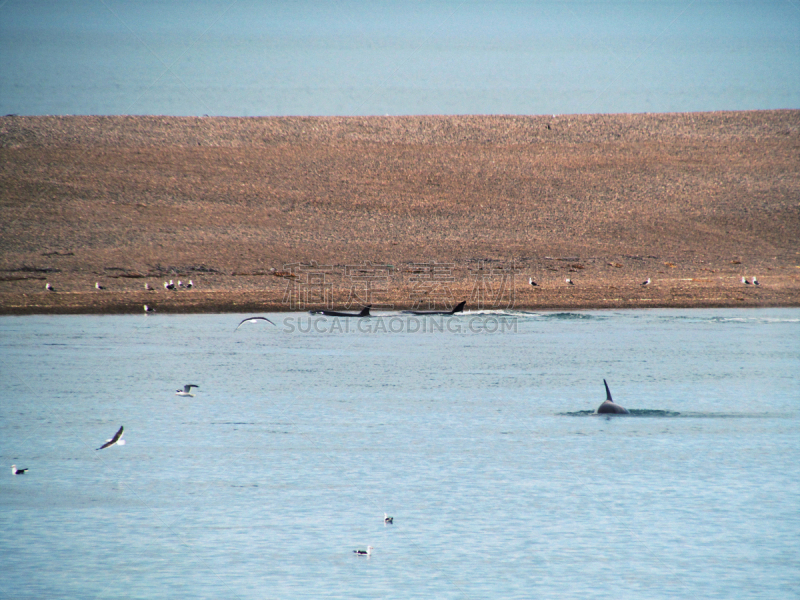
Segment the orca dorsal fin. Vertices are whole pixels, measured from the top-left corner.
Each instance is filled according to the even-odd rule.
[[[451,314],[454,314],[458,312],[463,312],[463,310],[466,304],[466,301],[462,301],[452,309]]]
[[[613,402],[613,401],[609,388],[605,379],[604,378],[604,383],[606,391],[607,397],[607,401],[609,401]]]
[[[370,306],[365,306],[361,311],[359,314],[360,317],[363,317],[370,316]]]

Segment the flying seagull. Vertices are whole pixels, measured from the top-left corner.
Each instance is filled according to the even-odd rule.
[[[354,550],[352,551],[358,555],[364,555],[370,557],[371,553],[374,548],[372,546],[368,546],[366,552],[365,550],[357,549],[359,550]]]
[[[384,513],[384,524],[393,524],[393,517],[388,516],[388,514],[386,513]]]
[[[176,395],[188,397],[194,397],[194,395],[190,393],[192,387],[200,388],[195,384],[186,384],[182,390],[176,390]]]
[[[529,277],[529,285],[533,286],[537,286],[538,284],[534,281],[533,281],[532,277]]]
[[[120,438],[123,434],[123,426],[121,426],[114,436],[104,444],[100,447],[95,450],[101,450],[116,444],[120,445],[124,445],[125,441]]]
[[[15,475],[21,475],[25,473],[28,469],[27,468],[23,469],[18,469],[17,470],[16,465],[12,465],[12,474]]]
[[[651,278],[647,277],[649,278],[640,285],[645,286],[650,285],[651,281]]]
[[[255,317],[250,317],[245,319],[241,321],[235,330],[236,331],[239,327],[245,323],[251,322],[254,323],[258,321],[266,321],[274,325],[275,325],[272,321],[264,317],[261,317],[257,316]]]

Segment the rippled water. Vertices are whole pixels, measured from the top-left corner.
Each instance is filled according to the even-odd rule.
[[[800,107],[800,14],[796,2],[721,2],[714,0],[568,0],[527,2],[428,0],[421,2],[362,0],[259,2],[220,0],[171,1],[73,0],[69,2],[13,1],[0,2],[0,114],[141,114],[249,116],[272,115],[550,114],[693,111],[792,108]]]
[[[268,315],[278,325],[248,324],[235,331],[240,315],[0,318],[0,455],[6,467],[0,479],[1,598],[196,598],[676,598],[796,598],[800,583],[800,315],[797,309],[468,314],[439,327],[428,317],[424,333],[390,315],[349,326],[300,314]],[[631,417],[588,416],[603,401],[605,377],[617,402],[632,410]],[[122,424],[127,445],[95,451]],[[200,385],[194,398],[178,398],[173,391],[187,382]],[[369,545],[376,549],[368,560],[351,552]],[[23,476],[11,476],[10,464],[31,469]],[[383,525],[383,512],[394,516],[394,525]]]

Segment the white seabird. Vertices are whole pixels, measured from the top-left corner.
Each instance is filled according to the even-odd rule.
[[[98,290],[102,290],[106,289],[106,288],[100,285],[99,282],[96,282],[95,284],[95,288]]]
[[[145,313],[151,312],[155,312],[155,309],[151,307],[150,307],[146,304],[145,303],[144,308]]]
[[[144,289],[147,291],[154,291],[154,288],[152,288],[147,281],[144,285]]]
[[[23,474],[28,470],[27,468],[21,469],[17,469],[15,464],[11,466],[13,476],[14,475],[19,475]]]
[[[533,281],[532,277],[529,277],[529,285],[533,286],[537,286],[538,284],[534,281]]]
[[[384,513],[384,524],[393,524],[393,517],[388,516],[388,514],[386,513]]]
[[[195,384],[186,384],[182,390],[180,389],[176,390],[176,395],[187,397],[195,397],[191,392],[191,387],[199,388],[199,386]]]
[[[122,440],[121,437],[123,434],[123,425],[119,429],[111,439],[107,440],[105,444],[95,450],[104,449],[111,446],[116,444],[119,445],[125,445],[125,440]]]
[[[647,277],[649,278],[640,285],[645,286],[650,285],[651,281],[651,278]]]
[[[170,290],[175,290],[175,285],[173,282],[173,280],[168,281],[170,282],[165,282],[164,285],[165,289]]]
[[[45,287],[46,290],[51,292],[55,292],[55,288],[48,282]]]
[[[743,276],[741,279],[742,283],[745,284],[750,285],[750,282]]]
[[[193,287],[193,283],[191,279],[190,279],[188,283],[187,285],[186,283],[186,288],[188,289],[192,289]]]
[[[753,277],[752,283],[754,284],[752,285],[759,285],[761,284],[757,281],[756,277]]]
[[[565,281],[568,285],[574,285],[574,284],[570,278],[566,278]]]
[[[354,550],[352,551],[358,555],[364,556],[363,555],[370,557],[373,549],[375,549],[371,546],[368,546],[366,552],[365,550],[357,549],[359,550]]]
[[[272,321],[267,318],[263,317],[255,316],[257,317],[250,317],[243,320],[238,324],[236,329],[235,330],[235,331],[245,323],[251,322],[254,323],[258,321],[266,321],[270,323],[271,324],[276,325]]]

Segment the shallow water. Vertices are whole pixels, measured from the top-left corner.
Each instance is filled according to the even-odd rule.
[[[485,313],[425,321],[425,333],[395,315],[350,323],[298,314],[267,315],[278,325],[247,324],[233,331],[243,315],[0,317],[0,455],[7,471],[0,478],[0,547],[6,577],[0,578],[0,597],[253,598],[531,598],[639,597],[796,598],[800,577],[800,310],[655,310],[560,313]],[[589,416],[605,397],[605,377],[617,402],[632,410],[631,417]],[[95,451],[123,423],[127,445]],[[200,385],[193,399],[173,395],[186,382]],[[369,559],[352,554],[352,549],[376,547]],[[23,476],[11,476],[10,464],[31,469]],[[394,516],[394,526],[383,525],[383,512]]]

